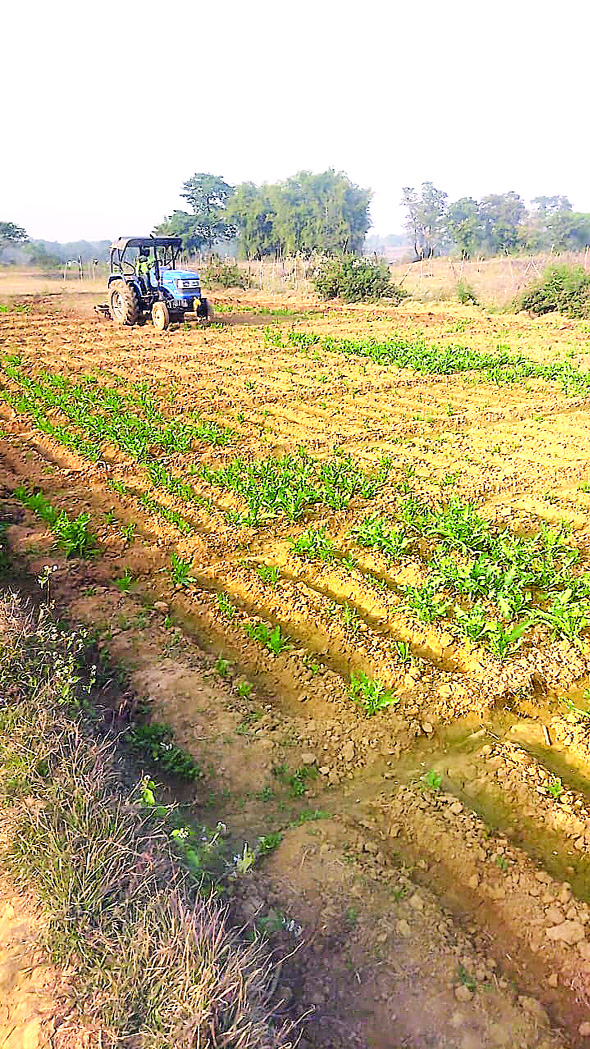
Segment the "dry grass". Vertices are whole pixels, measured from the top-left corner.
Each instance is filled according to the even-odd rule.
[[[16,597],[8,596],[0,602],[0,810],[1,839],[10,842],[0,859],[17,883],[36,894],[47,917],[47,944],[54,962],[74,968],[80,1014],[101,1026],[102,1046],[124,1046],[135,1049],[184,1049],[222,1046],[235,1049],[286,1049],[294,1044],[291,1024],[274,1023],[268,992],[271,975],[269,961],[258,946],[245,946],[229,925],[226,909],[211,894],[203,895],[174,860],[161,819],[143,809],[132,791],[125,787],[115,741],[100,739],[80,711],[89,706],[92,678],[78,669],[88,641],[84,634],[60,633],[46,611],[28,612]]]

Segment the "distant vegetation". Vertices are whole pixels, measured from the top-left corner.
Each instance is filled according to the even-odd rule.
[[[478,202],[473,197],[465,197],[449,204],[447,192],[437,189],[432,182],[424,182],[418,192],[414,187],[404,187],[402,202],[407,210],[406,230],[411,238],[417,259],[457,252],[464,258],[530,251],[559,250],[580,250],[590,243],[590,214],[574,212],[568,198],[562,195],[536,197],[531,201],[532,207],[529,211],[520,196],[513,191],[489,195]]]
[[[351,255],[336,257],[331,257],[321,260],[316,269],[312,282],[317,293],[324,299],[339,298],[347,302],[353,302],[379,299],[387,297],[398,303],[408,295],[403,289],[392,283],[388,267],[385,262]]]
[[[186,248],[194,251],[211,249],[215,242],[237,238],[240,255],[247,258],[260,259],[266,256],[280,257],[297,254],[308,257],[315,253],[361,253],[370,221],[368,209],[372,193],[355,185],[345,174],[330,170],[318,174],[302,171],[280,183],[258,186],[250,182],[232,188],[221,178],[205,173],[197,173],[184,183],[182,196],[191,204],[191,212],[176,211],[155,229],[159,235],[182,235]]]
[[[578,318],[590,316],[590,273],[586,272],[582,266],[572,266],[563,265],[549,267],[544,273],[541,279],[527,288],[516,304],[519,308],[540,315],[550,312],[557,311],[563,314]]]

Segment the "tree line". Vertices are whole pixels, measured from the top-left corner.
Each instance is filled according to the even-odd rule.
[[[158,235],[181,235],[186,249],[194,251],[211,250],[216,243],[237,239],[239,254],[245,258],[260,259],[266,256],[280,257],[297,254],[308,256],[316,252],[327,254],[349,253],[361,254],[370,224],[369,205],[373,193],[354,184],[345,174],[330,170],[317,174],[304,170],[281,182],[259,186],[249,181],[232,188],[223,178],[199,172],[184,183],[181,196],[189,203],[191,211],[177,210],[155,228]]]
[[[424,182],[419,190],[409,186],[403,188],[403,203],[407,211],[405,227],[412,240],[417,259],[456,251],[464,258],[512,253],[520,251],[579,250],[590,244],[590,213],[574,212],[567,197],[562,195],[534,197],[528,210],[521,197],[514,191],[498,194],[491,194],[478,201],[471,197],[464,197],[449,203],[447,194],[434,186],[432,182]]]

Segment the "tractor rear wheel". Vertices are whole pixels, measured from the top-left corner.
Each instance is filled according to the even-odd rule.
[[[138,321],[140,314],[140,302],[136,289],[132,284],[128,284],[123,281],[115,281],[111,287],[110,293],[109,308],[111,318],[117,323],[123,325],[134,325]]]
[[[161,301],[154,302],[151,313],[153,324],[156,329],[162,331],[169,327],[170,320],[170,316],[168,308],[165,303]]]

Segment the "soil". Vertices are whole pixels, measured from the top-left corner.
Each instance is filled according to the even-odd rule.
[[[184,417],[193,412],[234,429],[240,444],[223,449],[199,442],[189,453],[166,456],[166,468],[190,481],[204,502],[188,505],[152,487],[142,465],[111,447],[97,463],[82,458],[37,430],[30,419],[1,402],[0,480],[9,541],[36,575],[51,564],[50,596],[72,621],[91,625],[114,662],[126,668],[131,690],[146,700],[205,771],[192,804],[196,816],[210,825],[222,820],[235,847],[280,830],[281,843],[239,882],[235,903],[240,920],[270,927],[284,961],[277,967],[276,992],[288,1012],[302,1016],[303,1045],[317,1049],[395,1049],[584,1046],[590,1044],[590,731],[560,700],[580,703],[590,680],[586,650],[537,630],[505,664],[473,645],[460,645],[444,626],[420,626],[399,612],[394,586],[423,579],[427,562],[418,555],[392,567],[382,556],[355,547],[356,566],[297,557],[286,541],[310,523],[326,529],[343,556],[350,551],[349,527],[368,511],[362,499],[336,513],[318,509],[298,526],[279,518],[255,528],[234,526],[226,511],[243,509],[238,498],[198,479],[199,466],[296,451],[302,443],[316,458],[329,458],[335,445],[369,467],[390,455],[396,478],[410,475],[417,490],[473,500],[488,521],[523,533],[565,519],[585,564],[588,558],[590,437],[586,403],[539,379],[496,388],[463,376],[428,377],[333,353],[316,354],[265,343],[262,325],[241,323],[245,307],[276,308],[286,303],[250,295],[219,297],[221,324],[156,331],[150,327],[119,329],[53,297],[24,300],[31,310],[0,315],[3,354],[19,354],[26,374],[96,375],[104,383],[144,380],[164,411]],[[290,318],[264,317],[265,325],[350,337],[424,333],[428,340],[489,348],[501,341],[537,360],[568,359],[585,368],[588,334],[581,322],[491,314],[470,306],[330,307],[292,299]],[[68,560],[55,548],[51,532],[13,497],[22,482],[43,491],[57,508],[89,513],[101,550],[93,560]],[[400,694],[400,703],[368,719],[350,702],[349,671],[363,670]],[[252,614],[284,629],[293,644],[277,657],[244,633],[241,623]],[[193,525],[188,536],[140,503],[146,490]],[[169,575],[170,553],[192,560],[192,585],[175,589]],[[277,585],[264,583],[255,569],[263,562],[279,567]],[[386,510],[393,495],[385,484],[368,509]],[[238,611],[230,620],[221,612],[216,594],[227,594]],[[113,585],[128,566],[135,580],[128,594]],[[410,642],[413,663],[404,663],[393,641]],[[358,613],[354,626],[336,614],[346,602]],[[124,496],[106,485],[113,479],[128,486]],[[120,530],[129,523],[138,527],[130,540]]]

